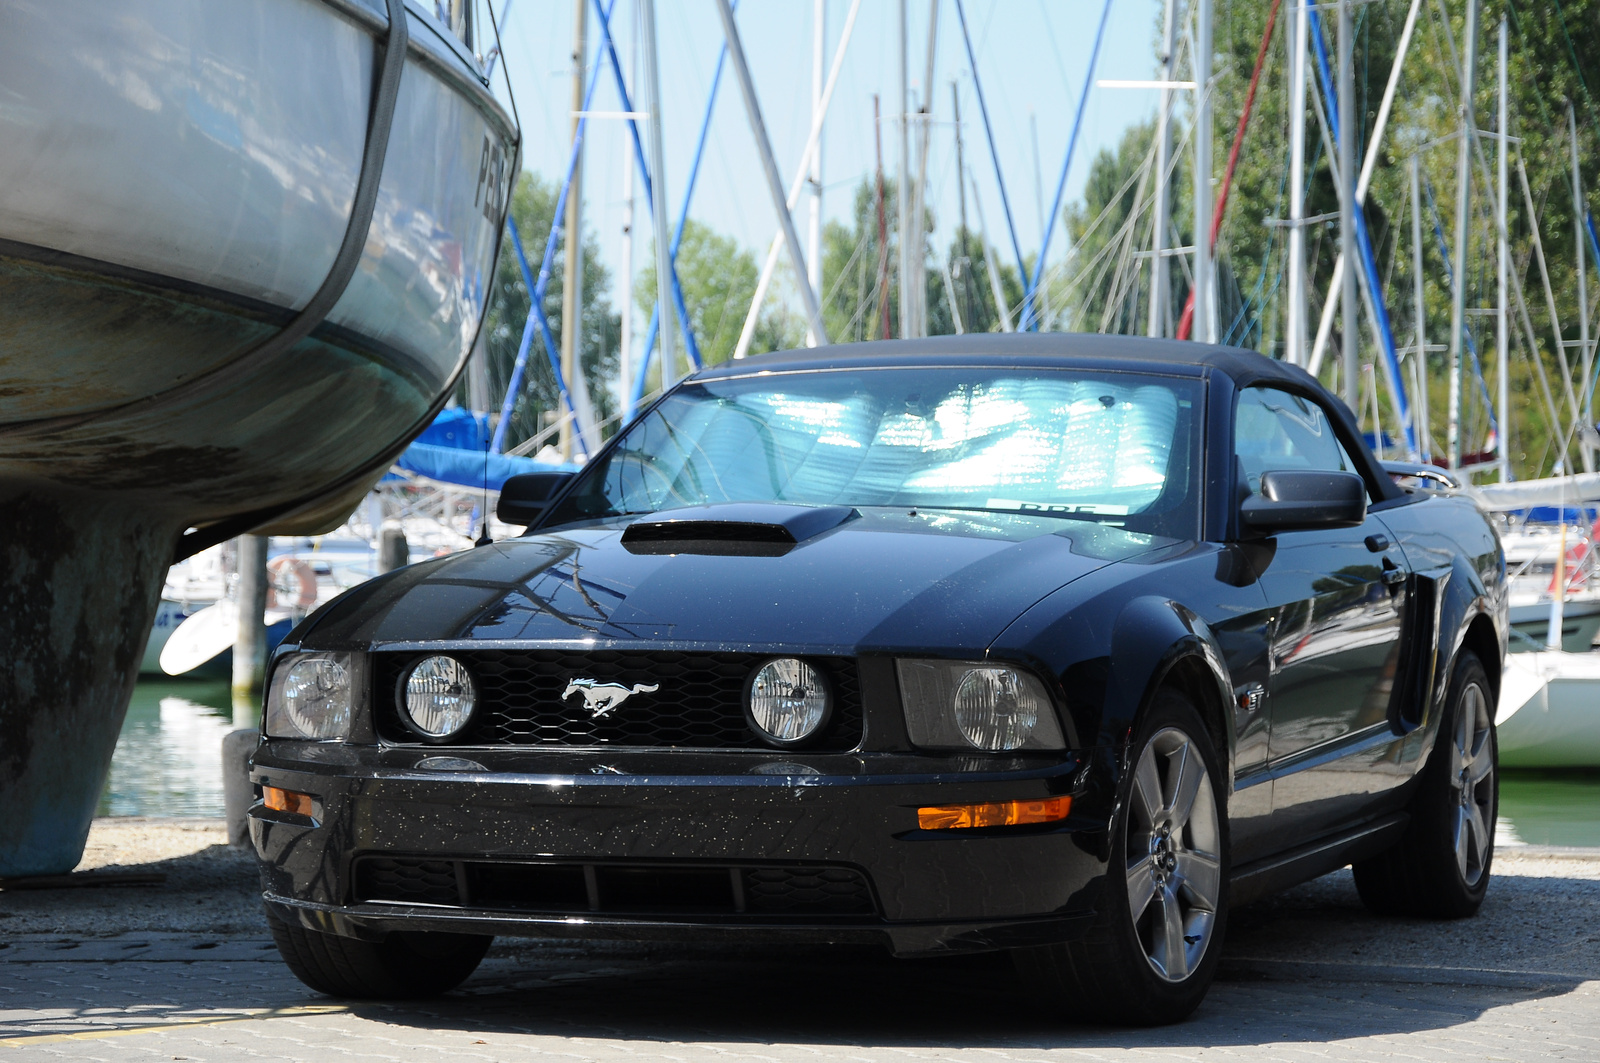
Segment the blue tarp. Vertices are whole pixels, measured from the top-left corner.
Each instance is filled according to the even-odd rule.
[[[524,473],[544,471],[576,471],[576,465],[538,462],[531,458],[487,452],[490,435],[487,415],[460,408],[444,409],[395,462],[396,467],[431,480],[467,487],[498,491],[509,477]]]

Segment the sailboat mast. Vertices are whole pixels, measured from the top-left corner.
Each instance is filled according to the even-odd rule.
[[[1583,417],[1586,424],[1593,424],[1593,389],[1591,382],[1593,355],[1590,344],[1590,328],[1587,293],[1584,231],[1586,214],[1579,160],[1578,136],[1575,118],[1575,105],[1569,101],[1569,124],[1574,212],[1573,217],[1580,323],[1580,379],[1584,388],[1583,401]],[[1580,440],[1580,451],[1585,455],[1587,467],[1589,447]]]
[[[1170,116],[1172,101],[1171,83],[1176,79],[1177,49],[1177,0],[1165,0],[1162,66],[1162,82],[1156,129],[1156,185],[1154,190],[1151,259],[1151,284],[1147,323],[1147,336],[1159,338],[1166,336],[1170,307],[1167,261],[1164,253],[1170,226],[1169,166],[1171,150]]]
[[[1469,230],[1471,140],[1473,128],[1473,104],[1477,47],[1478,0],[1468,0],[1462,64],[1460,115],[1456,187],[1455,246],[1453,260],[1455,264],[1450,348],[1449,415],[1447,438],[1450,469],[1460,468],[1462,456],[1461,430],[1463,379],[1463,342],[1465,330],[1466,258]]]
[[[1412,217],[1414,308],[1415,347],[1413,356],[1417,367],[1417,400],[1415,407],[1418,424],[1417,443],[1424,461],[1431,460],[1432,443],[1428,398],[1425,290],[1423,267],[1424,255],[1421,219],[1422,206],[1418,155],[1414,154],[1409,158],[1409,170]]]
[[[581,142],[571,178],[571,188],[566,203],[560,362],[563,378],[575,395],[582,331],[582,205],[583,149]],[[572,137],[576,140],[584,106],[587,11],[587,0],[574,0],[574,22],[572,52],[572,98],[571,107]],[[559,449],[564,462],[572,459],[574,422],[568,419],[561,426],[559,432]]]
[[[1509,256],[1507,228],[1508,154],[1508,101],[1507,78],[1508,46],[1507,21],[1503,16],[1499,29],[1498,52],[1498,134],[1496,208],[1497,232],[1497,415],[1496,452],[1500,483],[1510,483],[1508,362],[1509,344],[1507,311],[1509,276]]]
[[[911,258],[911,183],[909,133],[909,49],[908,0],[898,0],[898,69],[899,89],[897,118],[898,134],[898,176],[897,199],[899,298],[899,333],[902,338],[912,335],[913,321],[911,298],[912,271]]]
[[[1357,280],[1354,264],[1356,260],[1355,139],[1359,118],[1355,112],[1353,77],[1354,27],[1351,0],[1340,0],[1338,10],[1338,56],[1337,93],[1339,116],[1337,147],[1340,170],[1339,194],[1340,244],[1346,265],[1342,278],[1340,302],[1341,308],[1342,389],[1346,403],[1354,409],[1359,398],[1359,314]]]
[[[808,280],[813,291],[821,293],[822,289],[821,235],[823,208],[822,162],[823,146],[820,139],[811,156],[808,179],[810,207],[807,247]],[[823,89],[826,39],[826,0],[814,0],[812,24],[813,31],[811,117],[813,125],[820,120]],[[808,329],[808,346],[815,346],[819,340]]]
[[[676,337],[677,333],[676,308],[671,297],[671,260],[662,121],[663,112],[659,68],[655,0],[640,0],[641,20],[640,33],[644,64],[644,75],[649,95],[649,160],[657,288],[661,377],[661,388],[664,392],[676,382]]]
[[[1291,5],[1289,33],[1290,61],[1290,222],[1287,251],[1288,263],[1287,289],[1285,294],[1286,314],[1286,361],[1296,365],[1304,365],[1307,357],[1306,343],[1305,248],[1304,238],[1307,59],[1309,22],[1303,0],[1296,0]]]
[[[1193,132],[1193,171],[1194,316],[1192,336],[1201,343],[1216,343],[1217,338],[1214,304],[1215,300],[1212,256],[1207,226],[1213,212],[1212,165],[1213,115],[1211,89],[1213,51],[1212,0],[1194,0],[1196,26],[1193,62],[1196,98],[1195,125]]]

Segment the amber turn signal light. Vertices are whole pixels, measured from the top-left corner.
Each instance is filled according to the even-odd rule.
[[[277,811],[301,815],[310,818],[313,814],[313,798],[308,795],[271,786],[263,786],[263,801],[266,808]]]
[[[943,806],[923,807],[918,809],[918,821],[921,828],[927,830],[1006,826],[1053,822],[1067,817],[1071,807],[1071,796],[1062,796],[1038,800]]]

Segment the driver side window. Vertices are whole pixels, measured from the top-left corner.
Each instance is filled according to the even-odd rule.
[[[1283,469],[1300,469],[1360,473],[1340,442],[1324,410],[1315,402],[1274,388],[1250,386],[1239,393],[1236,412],[1235,437],[1236,468],[1242,483],[1252,496],[1259,494],[1262,472]]]

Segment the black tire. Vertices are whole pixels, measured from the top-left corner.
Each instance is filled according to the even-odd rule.
[[[1130,745],[1108,836],[1109,862],[1097,907],[1097,920],[1085,937],[1068,943],[1013,950],[1014,963],[1026,989],[1069,1016],[1084,1021],[1149,1026],[1178,1022],[1191,1014],[1207,993],[1219,959],[1226,925],[1229,835],[1220,764],[1207,727],[1189,699],[1173,689],[1159,691]],[[1193,784],[1189,815],[1178,817],[1175,791],[1186,781]],[[1192,765],[1195,753],[1205,772],[1197,781],[1178,762]],[[1154,788],[1162,807],[1152,810],[1144,795]],[[1181,940],[1175,951],[1164,947]]]
[[[1480,659],[1463,648],[1454,666],[1434,746],[1410,803],[1411,820],[1401,840],[1390,849],[1353,865],[1355,882],[1362,901],[1374,914],[1453,919],[1474,915],[1484,899],[1489,884],[1498,800],[1497,746],[1494,728],[1495,698]]]
[[[311,930],[281,920],[269,913],[267,921],[280,954],[296,977],[313,990],[336,997],[377,1000],[426,998],[457,987],[477,968],[493,938],[489,936],[415,932],[393,932],[380,942],[367,942]]]

